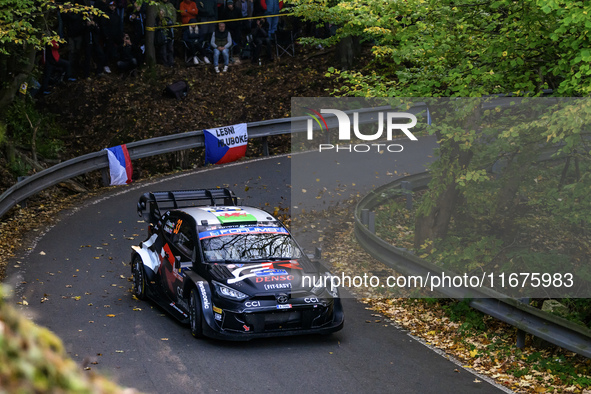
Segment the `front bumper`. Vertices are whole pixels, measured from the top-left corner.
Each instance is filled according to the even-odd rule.
[[[324,306],[296,305],[287,310],[274,310],[266,308],[235,312],[226,309],[221,313],[214,313],[210,316],[204,316],[203,331],[205,336],[221,339],[239,341],[246,341],[257,338],[262,338],[314,334],[329,334],[341,330],[344,324],[344,315],[340,299],[335,299],[329,304]]]

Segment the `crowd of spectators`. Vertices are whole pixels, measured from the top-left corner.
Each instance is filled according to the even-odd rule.
[[[155,22],[154,43],[157,63],[170,67],[174,66],[175,58],[182,58],[189,64],[212,64],[216,73],[220,72],[220,61],[223,62],[222,72],[226,72],[230,63],[236,58],[249,59],[259,64],[263,47],[269,61],[273,60],[274,49],[273,45],[279,18],[267,16],[278,14],[283,3],[278,0],[159,0]],[[121,74],[131,73],[145,62],[145,48],[147,4],[131,0],[75,0],[74,3],[94,7],[105,14],[100,16],[75,12],[66,4],[59,15],[58,33],[67,43],[60,48],[55,41],[44,50],[42,58],[45,69],[41,91],[47,94],[56,78],[72,81],[78,78],[88,78],[95,75],[111,74],[113,70]]]

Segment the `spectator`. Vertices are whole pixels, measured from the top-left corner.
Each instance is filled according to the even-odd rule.
[[[267,9],[267,6],[265,0],[253,0],[253,16],[264,16]]]
[[[162,0],[162,2],[158,7],[159,14],[161,10],[164,10],[164,16],[170,20],[172,25],[177,23],[177,10],[174,6],[174,5],[168,2],[168,0]]]
[[[117,63],[118,70],[122,72],[130,71],[136,68],[138,64],[137,60],[134,53],[134,48],[131,41],[129,34],[124,34],[122,47],[120,53],[120,59]]]
[[[197,6],[195,2],[191,0],[184,0],[180,3],[180,7],[181,23],[186,25],[192,19],[196,18],[198,14]]]
[[[84,22],[82,14],[80,13],[70,11],[71,5],[65,5],[62,17],[66,37],[68,44],[69,61],[73,76],[80,76],[80,60],[82,56],[83,46],[83,42]]]
[[[221,20],[233,20],[241,18],[241,11],[234,6],[233,0],[227,0],[226,6],[222,13]],[[233,21],[228,23],[227,21],[226,28],[231,35],[233,40],[234,44],[241,46],[241,36],[240,21]]]
[[[259,62],[261,50],[263,46],[266,46],[267,52],[267,57],[269,61],[273,61],[272,47],[270,38],[269,37],[267,29],[268,25],[264,18],[256,19],[256,24],[252,31],[252,35],[254,47],[254,52],[252,58],[252,64]]]
[[[104,44],[105,58],[105,65],[104,70],[107,74],[111,72],[109,64],[116,61],[118,57],[118,49],[122,43],[122,36],[119,17],[117,14],[115,1],[110,1],[108,11],[105,17],[102,19],[101,28]]]
[[[265,15],[275,15],[279,14],[280,9],[279,4],[279,0],[266,0],[266,5],[267,7]],[[271,17],[267,18],[268,20],[269,28],[268,30],[269,38],[274,39],[277,28],[279,18],[279,16]]]
[[[83,38],[84,53],[83,68],[83,77],[86,78],[90,77],[90,69],[93,58],[96,65],[96,72],[97,76],[102,75],[105,65],[105,58],[102,46],[100,44],[100,33],[98,24],[94,20],[91,14],[84,27]]]
[[[133,34],[131,38],[134,43],[139,46],[145,45],[144,44],[145,28],[145,24],[147,12],[147,3],[141,3],[137,1],[133,4],[133,9],[129,17],[131,23],[133,28]]]
[[[174,65],[174,50],[173,46],[174,40],[174,33],[172,28],[166,27],[173,25],[173,21],[166,15],[166,9],[160,8],[156,21],[157,27],[163,27],[156,30],[155,39],[156,52],[160,62],[166,66],[171,67]]]
[[[59,45],[56,41],[52,41],[46,48],[44,52],[45,70],[41,89],[44,94],[50,94],[49,85],[54,72],[59,69],[65,73],[65,78],[69,81],[76,81],[71,76],[70,63],[61,57],[59,51]]]
[[[253,16],[253,0],[236,0],[235,6],[239,10],[241,14],[240,18],[249,18]],[[243,34],[246,35],[251,33],[251,20],[243,20],[241,24],[241,29]]]
[[[216,0],[197,0],[197,5],[199,18],[201,22],[215,21],[218,19],[217,6]],[[200,30],[203,40],[206,40],[208,35],[215,30],[215,24],[211,23],[201,25]]]
[[[119,25],[121,30],[121,34],[123,35],[123,31],[125,14],[125,9],[127,6],[127,0],[116,0],[116,8],[117,14],[119,17]]]
[[[232,45],[232,41],[231,34],[226,30],[225,23],[220,22],[217,29],[213,34],[211,38],[210,44],[213,49],[213,53],[214,69],[216,73],[220,72],[218,67],[219,57],[220,53],[222,53],[224,64],[223,72],[227,72],[228,68],[229,60],[229,52]]]
[[[205,50],[206,46],[199,33],[199,27],[195,25],[183,27],[183,40],[187,46],[188,56],[192,57],[193,64],[198,64],[202,61],[207,64],[210,64],[210,61]],[[197,19],[191,19],[189,22],[190,24],[197,23]]]

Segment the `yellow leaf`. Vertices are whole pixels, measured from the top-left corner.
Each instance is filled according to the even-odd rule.
[[[110,317],[112,317],[110,318],[117,316],[114,314],[108,314],[105,316]]]

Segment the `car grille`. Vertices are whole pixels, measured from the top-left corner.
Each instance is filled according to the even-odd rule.
[[[300,308],[281,311],[254,312],[238,314],[227,313],[223,323],[222,328],[229,330],[243,332],[245,324],[249,329],[249,331],[257,333],[299,329],[308,329],[319,328],[332,322],[333,314],[333,304],[325,307],[319,306],[315,308]]]

